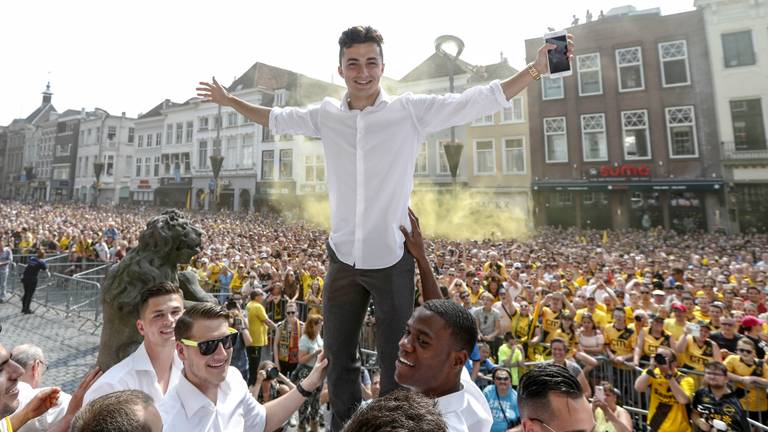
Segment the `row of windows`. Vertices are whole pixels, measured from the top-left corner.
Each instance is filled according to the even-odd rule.
[[[667,136],[669,147],[669,157],[674,158],[698,157],[698,148],[696,132],[695,113],[693,105],[665,108]],[[648,110],[621,111],[623,156],[627,160],[644,160],[652,157],[649,135]],[[608,155],[605,117],[604,112],[580,115],[583,158],[584,162],[607,161]],[[568,162],[568,147],[566,117],[549,117],[543,119],[546,163],[554,163]]]
[[[76,172],[76,177],[91,177],[95,176],[93,164],[96,160],[97,156],[92,157],[87,156],[78,157]],[[115,156],[111,154],[103,155],[102,161],[105,164],[101,175],[109,177],[113,176],[115,164]]]
[[[501,138],[502,146],[502,173],[508,175],[521,175],[526,173],[525,141],[524,137],[507,137]],[[474,175],[495,175],[498,171],[496,165],[496,153],[495,146],[496,140],[492,138],[474,139],[473,144],[474,163],[473,168]],[[428,165],[428,145],[425,141],[421,146],[416,162],[415,175],[420,176],[425,176],[429,174]],[[437,171],[438,175],[449,175],[450,171],[444,146],[447,142],[437,142],[439,163]]]
[[[506,107],[500,111],[500,124],[517,123],[525,122],[524,111],[523,107],[524,101],[523,96],[516,96],[510,100],[511,107]],[[472,121],[472,126],[483,126],[495,124],[494,119],[494,114],[489,114]]]
[[[686,40],[677,40],[658,44],[658,49],[663,87],[676,87],[690,84],[690,76],[687,45]],[[615,50],[615,58],[617,70],[619,92],[641,91],[645,89],[642,48],[638,46],[619,49]],[[576,56],[575,60],[579,95],[584,96],[603,94],[601,58],[599,53],[591,53]],[[552,78],[545,76],[541,81],[543,100],[561,99],[565,97],[564,85],[562,77]]]
[[[143,177],[161,177],[161,166],[163,167],[162,176],[183,176],[187,175],[191,172],[190,167],[190,157],[189,153],[174,153],[172,154],[164,154],[161,156],[147,157],[143,158],[139,157],[136,158],[135,173],[135,177],[142,177],[142,166],[143,168]]]

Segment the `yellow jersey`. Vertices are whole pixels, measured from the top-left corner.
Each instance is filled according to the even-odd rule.
[[[713,341],[706,340],[702,347],[697,344],[693,335],[686,335],[687,343],[685,353],[681,356],[680,363],[691,369],[703,372],[705,364],[713,359],[714,349]]]
[[[676,399],[669,386],[669,382],[662,375],[661,371],[657,368],[654,370],[656,377],[650,378],[650,404],[648,414],[648,423],[655,432],[689,432],[692,430],[689,424],[689,419],[687,411],[687,406],[679,403]],[[694,382],[692,378],[684,375],[677,371],[675,378],[686,395],[691,398],[695,390]]]
[[[264,306],[256,301],[250,301],[246,306],[246,310],[248,321],[248,329],[252,339],[251,346],[259,347],[268,345],[268,327],[266,323],[268,319]]]
[[[744,363],[738,355],[729,355],[724,362],[728,372],[741,376],[754,376],[768,379],[768,367],[766,367],[765,362],[756,360],[754,364],[750,366]],[[753,388],[746,389],[738,383],[738,387],[748,390],[746,395],[740,399],[743,409],[750,411],[764,411],[768,410],[768,397],[764,388]]]
[[[596,328],[602,331],[608,324],[608,318],[605,313],[597,309],[592,315],[593,322],[595,323]],[[579,324],[581,323],[583,315],[588,312],[586,308],[578,309],[576,315],[574,318],[575,322]]]
[[[614,355],[623,356],[634,352],[634,348],[637,340],[637,335],[632,329],[626,328],[621,330],[617,329],[613,326],[609,326],[603,331],[606,345],[608,345],[610,350]]]
[[[668,347],[668,349],[671,345],[671,338],[668,333],[664,332],[661,337],[657,338],[651,335],[649,331],[645,333],[642,343],[642,353],[641,357],[646,361],[656,354],[660,346]]]
[[[681,325],[677,325],[675,318],[667,318],[664,322],[664,331],[668,333],[673,339],[673,341],[677,341],[680,337],[684,335],[685,328],[685,324]]]
[[[522,316],[518,308],[512,317],[511,322],[510,330],[513,335],[518,342],[518,343],[522,343],[527,342],[530,333],[531,321],[531,316]]]
[[[555,313],[548,307],[544,307],[541,313],[542,321],[542,334],[541,341],[548,344],[554,337],[557,331],[559,331],[561,326],[561,318],[564,312]]]

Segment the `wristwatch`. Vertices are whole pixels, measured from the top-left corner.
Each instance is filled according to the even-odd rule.
[[[298,382],[296,386],[297,391],[304,397],[307,398],[311,397],[313,392],[307,390],[303,387],[301,382]]]

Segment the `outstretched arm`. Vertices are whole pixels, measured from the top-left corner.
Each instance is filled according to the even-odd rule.
[[[409,217],[412,229],[411,233],[402,225],[400,229],[404,236],[407,249],[414,257],[418,268],[422,286],[422,294],[425,301],[433,299],[441,299],[442,295],[438,287],[437,281],[428,260],[426,253],[418,219],[413,211],[409,207]]]
[[[513,76],[501,82],[502,89],[507,100],[510,100],[528,86],[534,80],[527,68],[527,67]],[[537,57],[531,65],[535,68],[538,73],[542,75],[547,73],[547,51],[557,47],[552,44],[545,44],[537,51]],[[568,55],[569,59],[573,57],[574,40],[573,35],[568,34]]]
[[[214,76],[213,83],[204,82],[200,82],[198,87],[196,88],[198,97],[202,98],[206,101],[216,103],[222,106],[228,106],[234,109],[251,120],[265,127],[269,127],[269,119],[271,108],[251,104],[242,100],[231,94],[222,86],[217,81]]]

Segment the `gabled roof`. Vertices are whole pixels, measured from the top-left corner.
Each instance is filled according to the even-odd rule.
[[[487,82],[496,79],[502,80],[512,76],[518,72],[518,71],[509,65],[506,58],[498,63],[490,64],[491,65],[478,66],[474,68],[472,76],[470,78],[470,82]]]
[[[25,120],[27,122],[33,124],[37,123],[39,120],[44,118],[44,116],[50,112],[56,112],[55,108],[52,104],[48,103],[49,104],[43,104],[30,114]]]
[[[160,116],[162,110],[168,108],[183,105],[178,103],[170,101],[168,98],[151,109],[147,112],[139,116],[138,119],[142,119]]]
[[[298,73],[259,62],[256,62],[244,73],[239,77],[228,87],[228,91],[235,92],[250,89],[261,89],[271,92],[281,89],[286,89],[290,93],[286,104],[293,105],[300,105],[320,100],[326,96],[339,97],[344,91],[343,87],[323,81],[308,77]],[[261,103],[266,105],[266,100]]]
[[[455,62],[448,56],[435,52],[423,62],[404,76],[400,81],[403,82],[409,82],[425,80],[436,78],[448,77],[452,68],[454,75],[459,75],[471,72],[474,66],[460,59]]]
[[[60,114],[60,117],[66,117],[75,116],[81,114],[82,111],[80,110],[68,109],[66,110]]]

